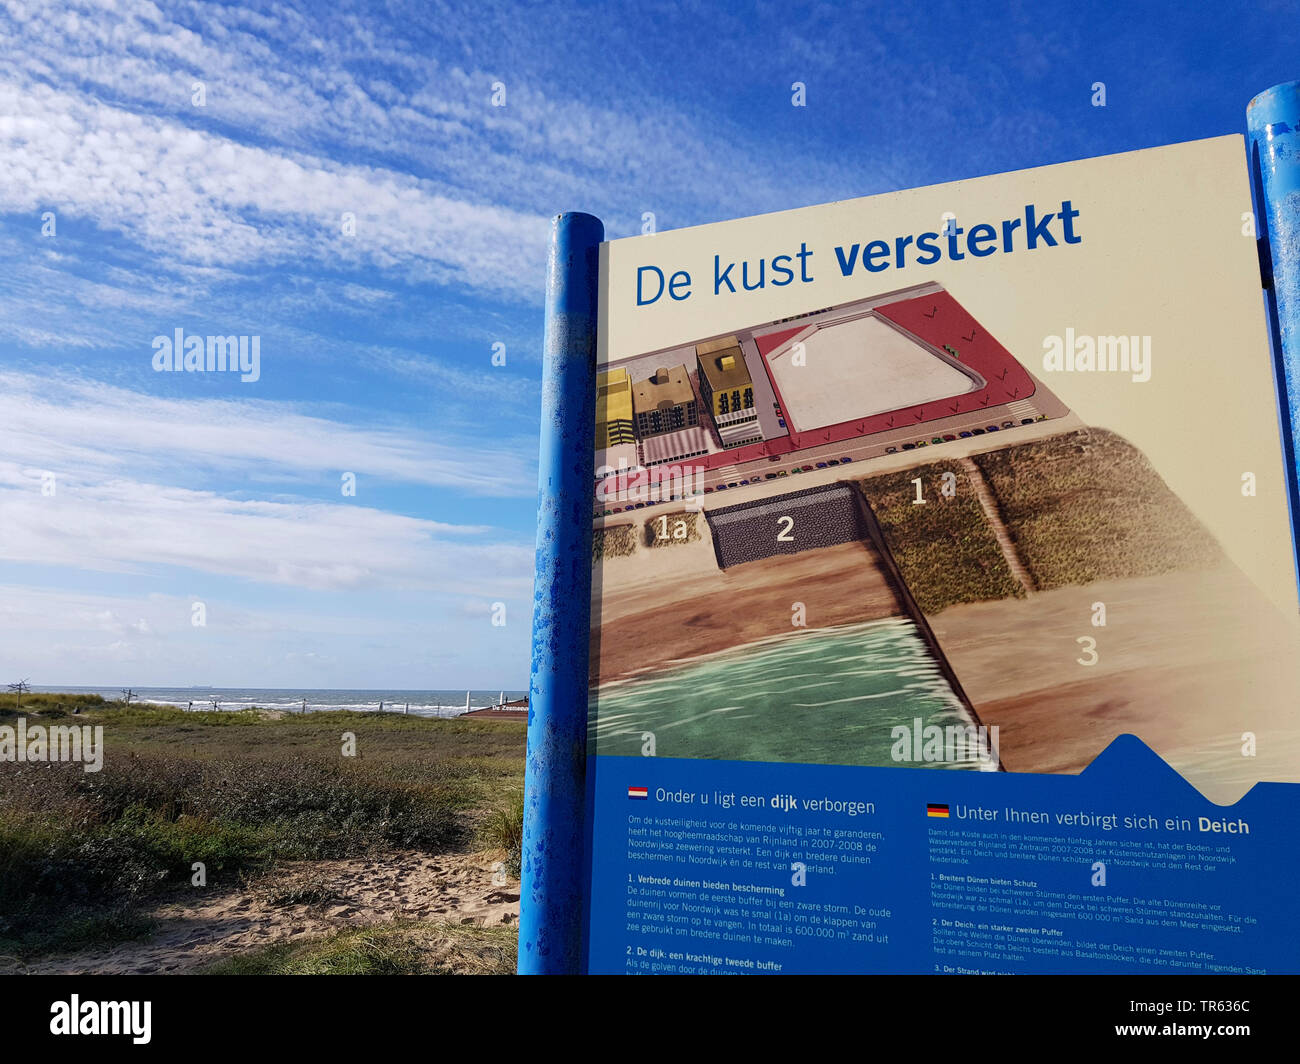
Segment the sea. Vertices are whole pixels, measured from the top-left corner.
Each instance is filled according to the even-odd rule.
[[[456,717],[471,709],[487,708],[499,704],[499,700],[511,701],[525,698],[528,692],[519,690],[489,691],[444,690],[430,691],[402,690],[360,690],[194,687],[132,687],[133,700],[204,710],[238,711],[252,707],[299,712],[317,712],[346,710],[370,712],[393,712],[430,717]],[[64,686],[32,686],[33,692],[100,694],[107,700],[123,698],[123,687]]]
[[[879,766],[892,766],[895,727],[970,726],[975,721],[950,685],[916,625],[905,617],[894,618],[788,634],[684,661],[623,680],[601,684],[591,697],[589,741],[602,756],[644,756],[647,732],[654,737],[654,756],[665,757]],[[978,769],[990,766],[971,758],[914,767]]]

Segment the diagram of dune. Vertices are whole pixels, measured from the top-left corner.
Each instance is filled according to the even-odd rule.
[[[993,733],[996,756],[931,758],[918,767],[1077,774],[1119,734],[1136,734],[1211,799],[1228,803],[1261,780],[1293,781],[1300,730],[1293,706],[1300,670],[1296,627],[1242,574],[1139,450],[1111,431],[1084,426],[938,286],[881,304],[819,311],[812,323],[794,322],[737,335],[734,350],[767,364],[783,426],[797,445],[771,454],[748,444],[690,503],[670,498],[603,514],[594,540],[591,741],[596,754],[644,756],[648,742],[657,756],[869,765],[918,764],[909,747],[899,759],[899,729]],[[858,348],[872,348],[872,366],[891,376],[881,391],[837,389],[788,359],[842,368]],[[1014,381],[997,416],[973,412],[999,375]],[[943,413],[951,419],[918,432],[897,427]],[[909,377],[919,349],[945,351]],[[859,433],[822,447],[825,426]],[[1008,418],[1009,405],[1029,401],[1035,415]],[[931,411],[938,395],[957,410]],[[730,337],[705,349],[732,351]]]

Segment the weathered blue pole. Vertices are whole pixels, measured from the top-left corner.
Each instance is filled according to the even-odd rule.
[[[579,212],[555,217],[549,252],[545,318],[538,517],[521,882],[518,968],[519,974],[576,974],[582,962],[584,830],[594,460],[595,377],[599,257],[604,225],[596,218]]]
[[[1261,253],[1275,360],[1278,368],[1280,412],[1289,478],[1289,499],[1293,528],[1300,529],[1300,483],[1296,475],[1296,456],[1300,451],[1300,80],[1277,85],[1256,96],[1247,107],[1248,141],[1252,181],[1258,217]]]

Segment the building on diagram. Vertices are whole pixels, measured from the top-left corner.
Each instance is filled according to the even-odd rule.
[[[754,395],[754,387],[739,344],[734,335],[724,338],[697,345],[698,379],[701,398],[713,421],[723,447],[730,448],[762,441]]]
[[[634,382],[632,390],[636,437],[641,441],[641,460],[648,467],[708,454],[708,434],[700,424],[698,402],[685,365],[678,365],[671,368],[660,368],[649,378]]]

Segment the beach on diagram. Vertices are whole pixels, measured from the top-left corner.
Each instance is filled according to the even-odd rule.
[[[1116,433],[1085,423],[943,287],[933,282],[609,363],[598,376],[594,510],[591,740],[599,754],[641,756],[649,735],[657,756],[1079,773],[1119,734],[1135,733],[1206,793],[1235,799],[1259,778],[1283,779],[1296,738],[1287,728],[1287,694],[1299,679],[1271,604],[1237,568],[1139,450]],[[1270,756],[1245,764],[1225,737],[1246,727],[1271,729]],[[944,755],[927,759],[923,741],[898,743],[903,734],[947,736]],[[1246,721],[1237,693],[1245,683],[1256,693]],[[952,735],[981,737],[952,756]]]

